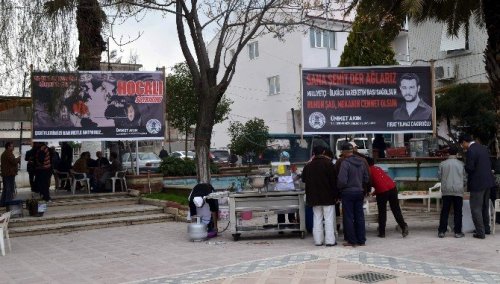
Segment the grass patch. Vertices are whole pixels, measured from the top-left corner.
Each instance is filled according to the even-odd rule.
[[[172,201],[178,203],[182,205],[188,205],[188,199],[184,196],[176,194],[170,193],[156,192],[158,193],[154,193],[146,194],[143,196],[146,198],[161,200],[165,200]]]

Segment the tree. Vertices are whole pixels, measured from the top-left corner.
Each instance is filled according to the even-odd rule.
[[[172,69],[172,73],[168,75],[166,80],[167,100],[167,116],[171,125],[185,134],[185,150],[187,153],[188,134],[191,133],[192,126],[196,124],[197,120],[197,99],[193,85],[192,77],[189,68],[185,62],[176,64]],[[230,105],[232,101],[224,97],[223,97],[217,106],[215,118],[215,123],[219,123],[225,120],[230,110]]]
[[[169,1],[128,1],[141,9],[146,8],[175,13],[177,32],[180,45],[193,79],[193,85],[197,99],[197,113],[195,133],[195,146],[197,158],[198,180],[202,182],[210,182],[210,177],[208,157],[212,132],[215,120],[217,106],[221,100],[235,73],[237,60],[240,54],[245,51],[249,42],[259,36],[268,33],[280,37],[300,25],[310,23],[312,18],[306,17],[310,12],[312,16],[322,16],[322,1],[284,0],[272,0],[262,1],[258,0],[238,1],[217,0],[200,2],[196,0],[187,1],[183,0]],[[205,37],[211,30],[215,30],[219,33],[212,41],[216,46],[215,53],[209,55]]]
[[[255,118],[248,121],[244,124],[240,122],[231,122],[228,130],[231,141],[229,147],[232,153],[237,155],[252,156],[261,153],[266,149],[269,138],[269,127],[265,125],[264,119]]]
[[[494,98],[492,94],[486,90],[480,89],[477,85],[471,84],[461,84],[452,87],[444,93],[436,97],[437,114],[437,118],[445,120],[449,131],[448,136],[457,141],[456,133],[465,131],[480,139],[482,143],[487,144],[494,139],[495,127],[495,111],[493,105]]]
[[[356,16],[352,26],[352,30],[348,36],[347,43],[342,54],[339,66],[362,66],[385,65],[393,65],[397,64],[394,51],[391,45],[392,42],[401,30],[401,26],[405,19],[404,13],[393,11],[393,6],[386,2],[362,1],[356,6]],[[354,9],[353,5],[350,9]]]
[[[101,53],[106,50],[106,44],[103,39],[101,34],[103,25],[106,21],[106,15],[102,9],[98,0],[51,0],[44,3],[44,11],[49,17],[53,18],[61,14],[73,13],[76,3],[76,24],[78,33],[79,47],[79,52],[76,62],[79,70],[100,70]]]

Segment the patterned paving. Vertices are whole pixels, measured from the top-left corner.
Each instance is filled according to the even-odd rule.
[[[263,271],[274,268],[282,267],[318,260],[320,256],[312,254],[298,254],[294,255],[289,255],[277,258],[272,258],[248,262],[212,269],[192,272],[175,276],[162,277],[153,279],[149,279],[141,281],[133,282],[132,283],[156,284],[185,283],[197,283],[218,278],[222,278],[254,272]]]
[[[444,277],[458,281],[462,281],[474,283],[500,283],[500,274],[498,273],[488,272],[464,268],[448,266],[447,265],[419,262],[406,259],[383,256],[371,253],[360,252],[353,254],[347,255],[339,258],[348,261],[385,268],[399,270],[401,271],[418,273],[430,276]]]
[[[432,264],[400,258],[391,257],[339,248],[333,249],[319,250],[308,253],[295,254],[241,263],[227,266],[175,275],[137,281],[130,283],[151,284],[192,283],[198,283],[216,279],[221,279],[256,272],[279,268],[316,261],[321,259],[334,258],[345,261],[380,268],[407,273],[413,273],[429,277],[437,277],[444,280],[473,283],[500,283],[500,273],[488,272],[439,264]]]

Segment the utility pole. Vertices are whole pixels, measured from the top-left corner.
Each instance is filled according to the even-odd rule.
[[[330,0],[325,0],[325,5],[324,3],[325,9],[325,16],[326,24],[325,31],[326,35],[327,36],[323,37],[327,39],[327,45],[326,43],[327,51],[327,67],[331,67],[330,48],[331,50],[330,42],[331,42],[330,38],[329,23],[328,11],[330,3]]]

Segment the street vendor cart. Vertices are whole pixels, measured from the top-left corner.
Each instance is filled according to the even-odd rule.
[[[305,207],[304,196],[305,192],[302,190],[295,190],[291,191],[272,191],[260,192],[261,191],[232,193],[228,196],[230,215],[231,232],[234,240],[239,240],[242,234],[248,234],[276,232],[297,232],[301,238],[305,238]],[[270,223],[269,215],[279,212],[285,210],[297,210],[300,222],[291,224],[281,223]],[[255,215],[262,215],[265,217],[255,218],[248,225],[241,221],[241,213],[251,211]]]

